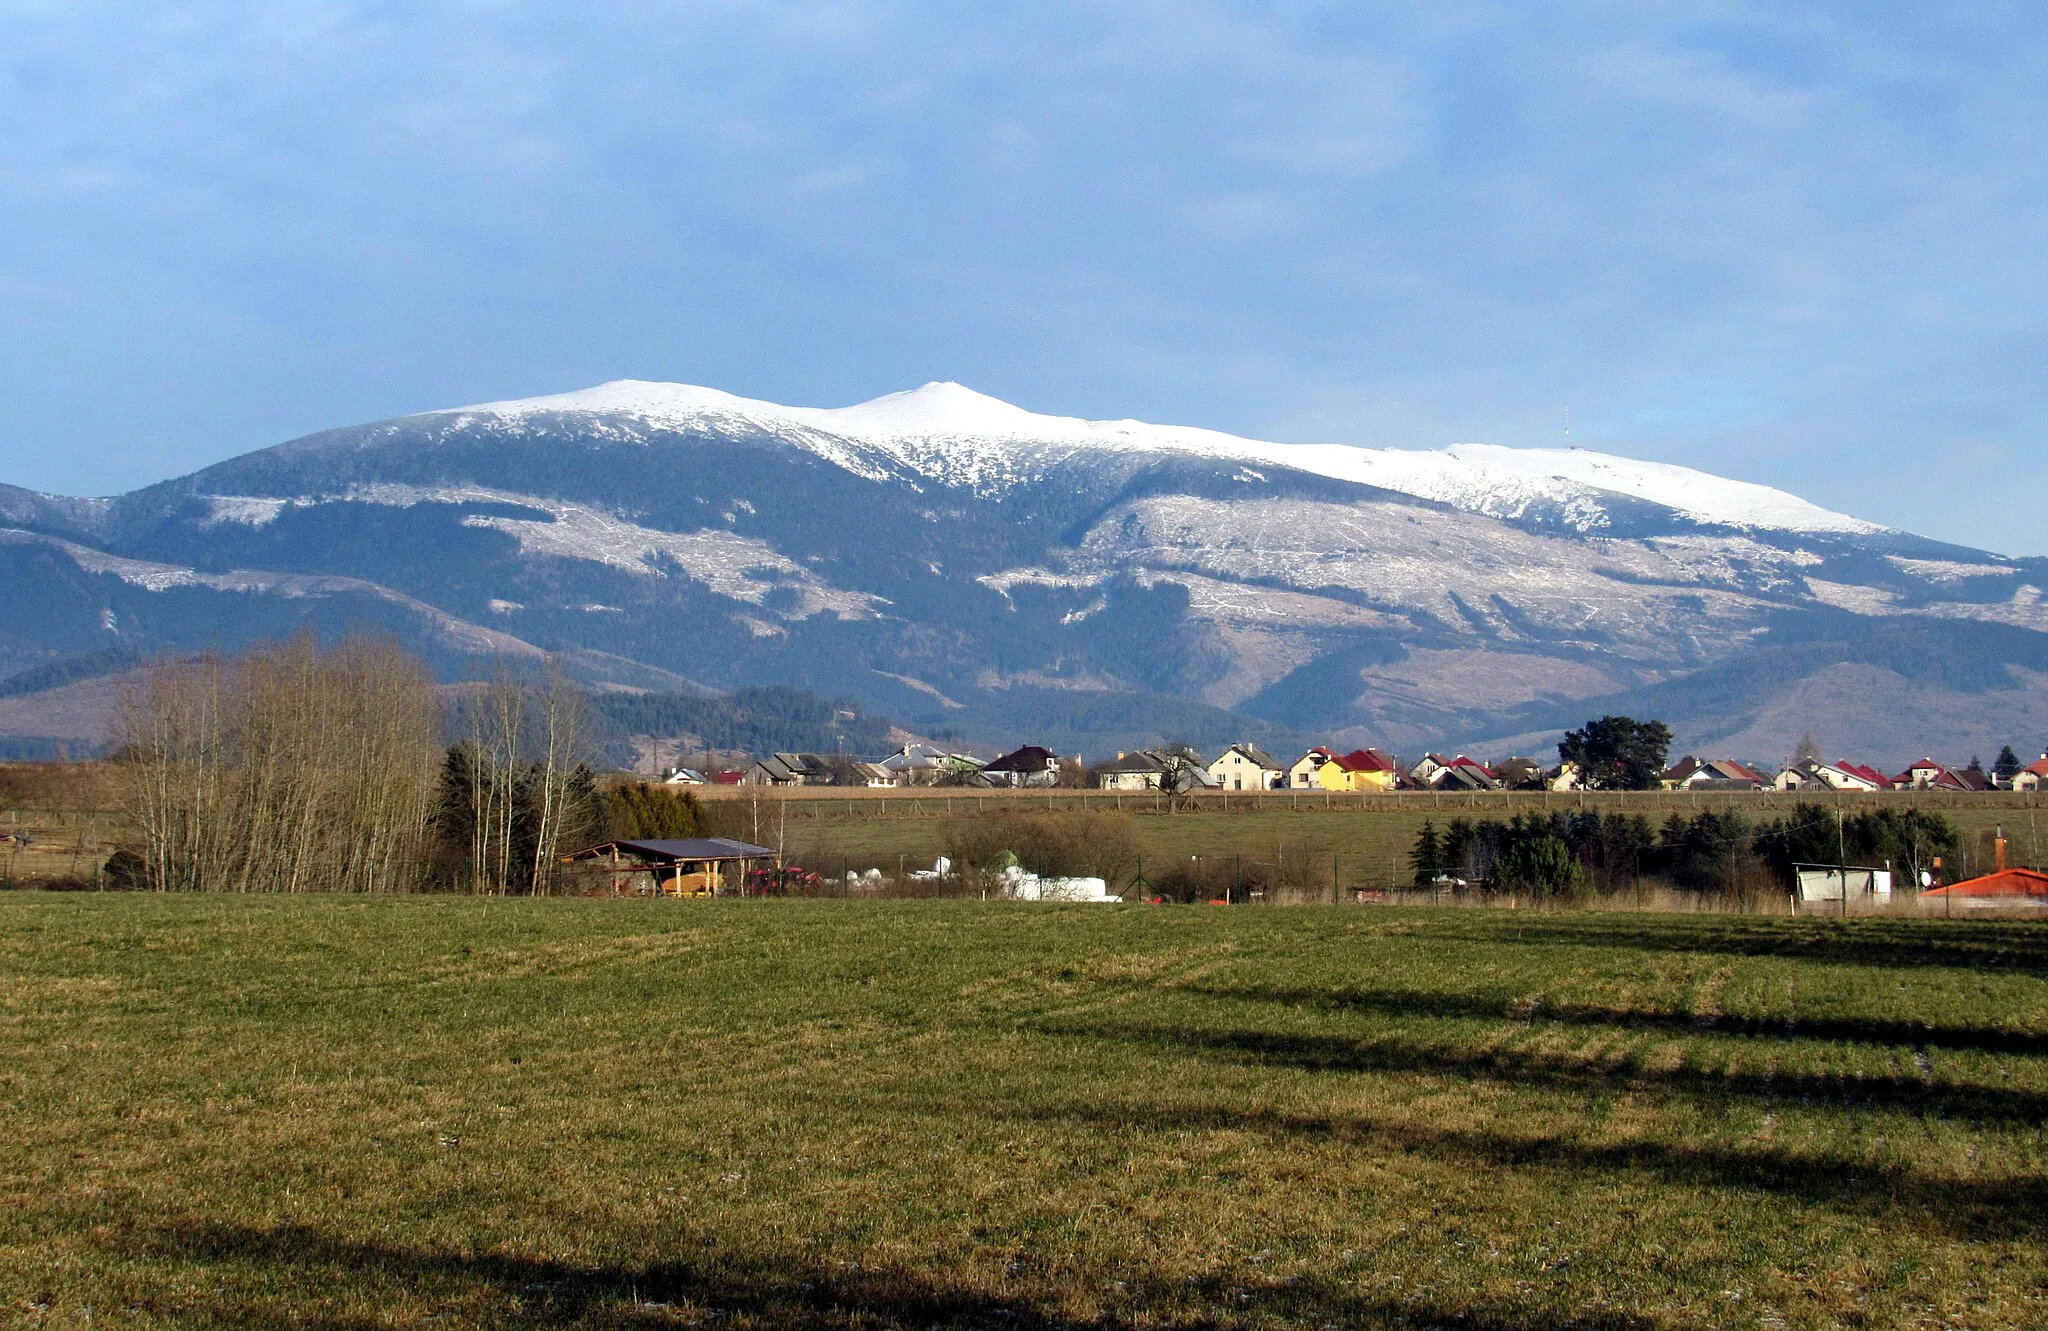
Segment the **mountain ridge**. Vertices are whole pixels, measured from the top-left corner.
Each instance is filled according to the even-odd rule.
[[[693,386],[622,380],[575,392],[450,408],[316,433],[107,500],[73,500],[0,486],[0,583],[49,608],[41,628],[0,633],[0,668],[23,668],[89,649],[191,650],[277,632],[281,623],[370,623],[431,646],[443,674],[476,673],[497,658],[568,654],[595,685],[786,685],[849,697],[935,731],[1029,737],[1035,716],[1075,742],[1106,747],[1226,728],[1430,744],[1509,734],[1540,705],[1579,706],[1685,683],[1820,620],[2001,625],[2048,641],[2047,564],[1945,544],[1834,512],[1766,486],[1594,452],[1462,444],[1432,451],[1273,443],[1188,427],[1044,416],[945,382],[842,408],[783,407]],[[1764,714],[1762,694],[1727,705]]]

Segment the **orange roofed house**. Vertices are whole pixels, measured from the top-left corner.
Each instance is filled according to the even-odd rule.
[[[1375,749],[1360,749],[1344,755],[1333,755],[1317,769],[1317,783],[1322,789],[1344,791],[1389,791],[1394,788],[1398,772],[1395,762]]]
[[[2032,869],[2006,866],[2006,840],[2001,836],[1995,840],[1996,867],[1991,873],[1918,893],[1918,900],[1923,904],[1941,905],[1951,910],[1957,907],[1981,909],[2048,908],[2048,874]]]

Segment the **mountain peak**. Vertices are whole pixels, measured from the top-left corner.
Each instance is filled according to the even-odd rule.
[[[1602,494],[1642,499],[1704,523],[1789,531],[1875,534],[1885,528],[1820,507],[1781,490],[1682,467],[1585,450],[1461,444],[1438,450],[1373,449],[1349,445],[1264,442],[1200,428],[1038,414],[952,381],[936,381],[841,408],[789,407],[689,384],[618,380],[568,393],[465,407],[427,415],[518,422],[533,416],[564,414],[630,418],[659,429],[719,431],[738,427],[766,432],[864,475],[878,476],[876,456],[940,482],[996,491],[1027,478],[1047,460],[1099,453],[1172,453],[1272,465],[1406,493],[1493,516],[1515,518],[1540,505],[1566,511],[1587,530],[1604,523]]]
[[[887,394],[853,406],[836,409],[796,409],[822,427],[857,436],[878,435],[892,437],[927,435],[962,436],[1008,435],[1043,432],[1047,426],[1076,426],[1082,422],[1040,415],[951,381],[932,381],[916,389]]]

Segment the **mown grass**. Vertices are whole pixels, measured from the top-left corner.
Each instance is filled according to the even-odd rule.
[[[1194,859],[1237,862],[1266,875],[1299,877],[1303,884],[1285,895],[1292,899],[1325,899],[1334,880],[1346,896],[1354,888],[1384,890],[1411,881],[1410,855],[1425,821],[1441,830],[1451,818],[1505,820],[1517,813],[1532,814],[1577,807],[1564,795],[1517,793],[1435,805],[1427,794],[1402,796],[1368,809],[1325,808],[1311,799],[1292,809],[1275,797],[1264,806],[1223,809],[1214,795],[1194,809],[1168,814],[1139,809],[1122,815],[1152,874]],[[948,817],[938,796],[915,802],[927,815],[908,816],[910,800],[792,799],[789,806],[800,814],[777,824],[775,802],[770,796],[751,808],[743,798],[714,801],[719,833],[781,846],[806,863],[830,873],[876,867],[893,874],[899,863],[921,868],[948,850],[954,825],[968,817],[965,799],[958,818]],[[2048,828],[2024,795],[1998,795],[1971,802],[1937,796],[1924,801],[1957,829],[1964,844],[1948,870],[1951,878],[1989,871],[1994,829],[2003,828],[2013,864],[2048,865]],[[1754,825],[1787,816],[1798,801],[1793,795],[1691,798],[1683,792],[1595,799],[1595,806],[1645,816],[1655,827],[1674,813],[1686,818],[1704,808],[1735,808]],[[1072,818],[1056,801],[1049,812],[1035,813],[1027,800],[1015,805],[1025,817]],[[1922,801],[1902,794],[1870,807],[1911,808]]]
[[[1032,906],[936,902],[188,898],[0,896],[0,1324],[28,1326],[438,1327],[849,1326],[2025,1326],[2047,1322],[2048,929],[2018,924],[1368,911]]]

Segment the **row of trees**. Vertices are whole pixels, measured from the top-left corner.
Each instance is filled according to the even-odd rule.
[[[350,639],[327,649],[304,636],[278,646],[154,668],[124,696],[116,717],[116,756],[136,845],[110,860],[108,875],[122,885],[156,890],[401,892],[439,889],[498,894],[548,892],[563,852],[609,837],[701,835],[704,814],[694,797],[640,784],[602,792],[590,763],[591,732],[582,692],[550,668],[539,681],[508,678],[456,688],[447,707],[421,663],[387,640]]]
[[[1790,891],[1799,864],[1889,865],[1913,885],[1938,857],[1953,855],[1960,841],[1956,830],[1945,817],[1917,809],[1878,809],[1850,815],[1813,805],[1798,805],[1785,817],[1753,824],[1738,812],[1707,810],[1687,818],[1674,813],[1657,829],[1642,815],[1590,812],[1517,815],[1507,821],[1454,819],[1440,831],[1431,821],[1423,824],[1410,858],[1415,886],[1430,888],[1449,878],[1491,890],[1555,899],[1631,889],[1647,878],[1686,891],[1748,898],[1773,888]]]

